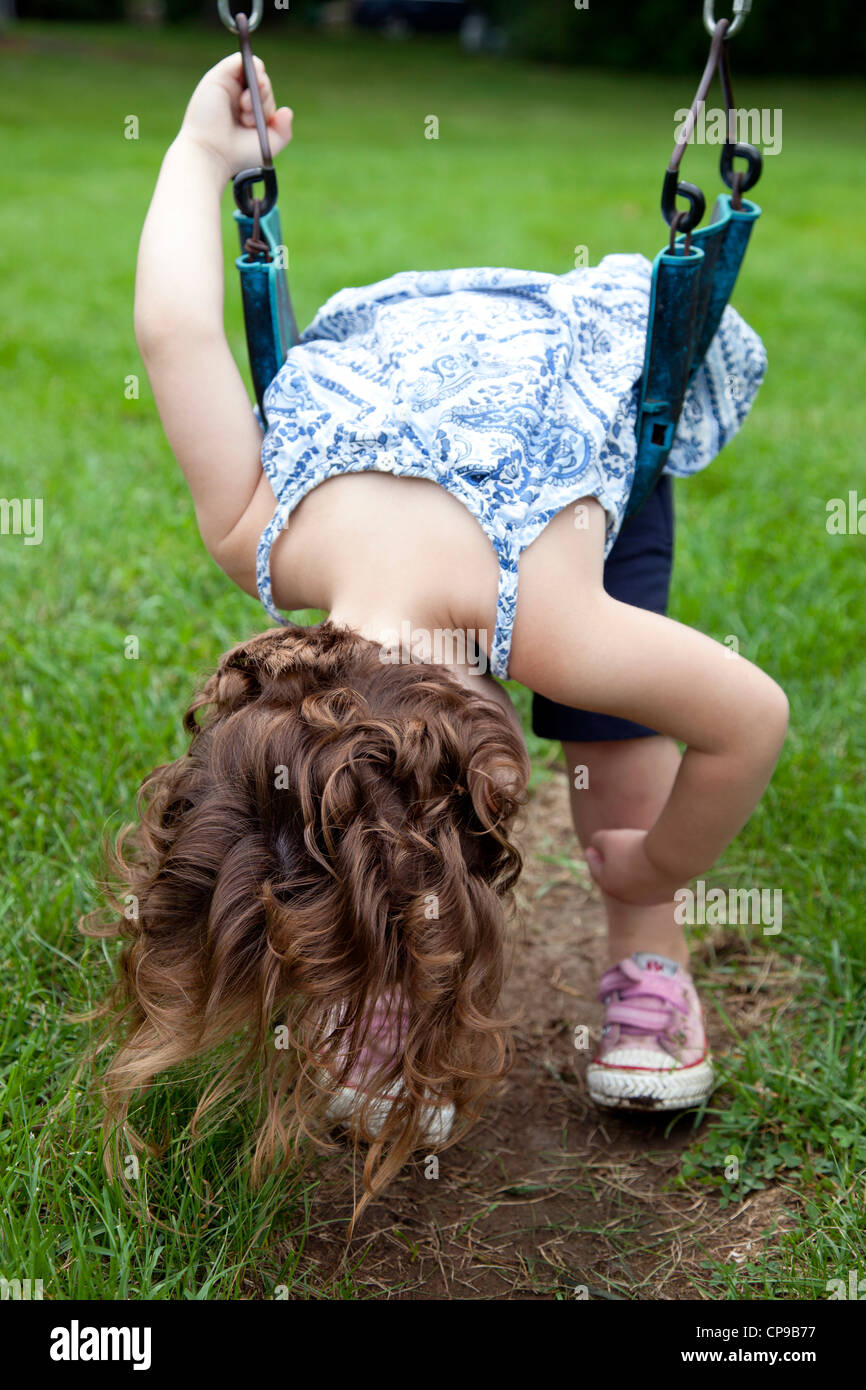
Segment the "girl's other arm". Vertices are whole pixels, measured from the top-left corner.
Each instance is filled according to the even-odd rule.
[[[710,638],[666,617],[618,602],[600,591],[577,606],[566,594],[548,595],[546,614],[526,610],[537,605],[524,588],[525,616],[514,675],[535,691],[561,703],[605,712],[645,724],[688,745],[670,796],[652,829],[602,831],[593,841],[601,857],[590,860],[594,875],[610,895],[637,903],[664,902],[686,881],[709,870],[754,811],[769,781],[785,738],[789,705],[781,688],[755,665]]]

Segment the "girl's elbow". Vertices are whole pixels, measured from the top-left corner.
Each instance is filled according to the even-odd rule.
[[[772,692],[770,699],[770,713],[769,717],[774,728],[778,731],[781,741],[783,741],[788,729],[790,717],[790,707],[788,699],[783,689],[775,681],[771,681]]]
[[[782,749],[789,725],[790,713],[789,701],[783,689],[770,677],[763,673],[763,680],[753,708],[750,712],[750,722],[755,733],[775,763]]]
[[[255,549],[251,548],[248,537],[235,528],[226,536],[216,536],[211,528],[204,526],[199,520],[199,528],[202,541],[210,557],[228,578],[247,595],[255,598],[258,594],[256,576]]]

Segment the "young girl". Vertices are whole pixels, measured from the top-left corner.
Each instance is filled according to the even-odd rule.
[[[126,1032],[108,1075],[111,1114],[124,1120],[132,1095],[165,1070],[243,1034],[249,1043],[199,1110],[238,1084],[260,1098],[265,1112],[253,1159],[256,1173],[304,1133],[318,1142],[338,1120],[367,1142],[366,1192],[379,1190],[413,1148],[456,1138],[509,1062],[507,1022],[498,1016],[509,895],[521,865],[508,831],[525,794],[528,763],[519,723],[498,677],[521,681],[551,708],[594,711],[611,721],[568,745],[589,767],[589,789],[575,793],[575,820],[609,915],[612,966],[601,983],[607,1022],[589,1084],[599,1102],[672,1108],[702,1100],[713,1085],[702,1020],[672,902],[677,888],[707,871],[750,816],[768,782],[786,734],[787,700],[771,678],[718,643],[651,610],[654,578],[626,604],[605,592],[605,565],[622,523],[634,469],[637,386],[642,369],[651,271],[643,257],[619,255],[565,275],[501,269],[400,273],[377,285],[339,292],[321,310],[267,391],[265,439],[224,336],[220,198],[231,175],[259,158],[250,102],[235,55],[206,74],[166,155],[142,235],[136,284],[135,329],[168,439],[189,483],[204,545],[226,574],[282,624],[281,610],[322,608],[330,617],[309,630],[286,623],[228,651],[188,712],[189,752],[145,780],[131,852],[121,842],[113,866],[139,908],[103,930],[128,938],[115,997]],[[730,308],[688,397],[668,471],[684,475],[704,466],[740,426],[765,370],[761,342]],[[290,141],[292,112],[277,108],[261,62],[257,76],[275,154]],[[652,549],[639,517],[631,545]]]

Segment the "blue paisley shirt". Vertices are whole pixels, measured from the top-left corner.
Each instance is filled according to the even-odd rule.
[[[258,592],[270,617],[284,622],[273,601],[269,569],[271,546],[304,494],[335,474],[371,470],[436,480],[467,506],[493,544],[500,566],[496,628],[487,658],[493,674],[505,678],[516,607],[519,556],[557,512],[583,496],[597,497],[607,513],[606,555],[615,541],[627,507],[635,463],[635,429],[649,306],[651,264],[641,255],[614,254],[589,267],[558,275],[523,270],[486,268],[399,273],[368,287],[342,289],[321,308],[266,391],[264,402],[268,423],[262,446],[262,464],[278,501],[258,546]],[[767,368],[762,341],[730,306],[688,393],[666,471],[684,477],[706,466],[742,425]]]

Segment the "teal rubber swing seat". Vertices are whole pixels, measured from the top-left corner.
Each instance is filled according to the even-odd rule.
[[[651,494],[667,462],[687,392],[720,325],[721,317],[730,299],[753,227],[762,212],[760,206],[742,198],[740,209],[733,209],[730,195],[721,195],[716,202],[712,223],[692,233],[688,250],[685,236],[676,239],[673,250],[661,250],[653,264],[647,337],[638,411],[636,468],[626,518],[636,515]]]
[[[259,218],[258,235],[267,246],[269,259],[247,253],[244,247],[253,236],[254,219],[236,208],[233,215],[238,227],[242,254],[235,261],[239,274],[248,354],[253,385],[262,418],[266,424],[263,401],[265,390],[285,361],[290,348],[298,343],[299,335],[292,307],[286,270],[283,260],[284,247],[278,208],[274,206]]]

